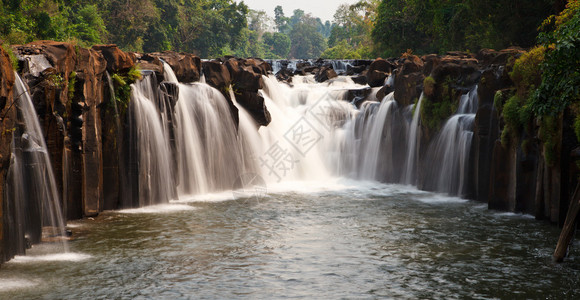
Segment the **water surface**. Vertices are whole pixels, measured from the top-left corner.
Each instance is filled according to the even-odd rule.
[[[303,191],[291,192],[289,186],[272,187],[265,197],[232,200],[226,193],[219,197],[197,197],[179,204],[116,212],[105,212],[97,218],[69,223],[77,239],[69,244],[73,254],[53,257],[45,255],[51,245],[36,245],[27,256],[6,263],[0,270],[0,299],[275,299],[298,298],[320,299],[431,298],[572,299],[580,297],[580,260],[577,256],[579,243],[564,264],[553,264],[551,257],[559,232],[557,228],[527,216],[490,211],[480,203],[420,191],[406,186],[359,182],[337,182],[333,184],[306,186]],[[299,183],[292,183],[295,189],[300,189]]]

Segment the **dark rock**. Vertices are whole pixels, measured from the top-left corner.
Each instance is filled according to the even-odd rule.
[[[439,56],[434,54],[429,54],[431,55],[426,55],[422,57],[422,59],[425,63],[424,64],[423,74],[426,76],[430,76],[434,68],[438,66],[441,62],[441,60]]]
[[[242,64],[238,61],[234,59],[228,59],[224,64],[227,68],[231,76],[233,88],[236,92],[239,91],[249,91],[256,92],[263,87],[262,71],[266,71],[259,68],[252,62],[246,63],[242,62]]]
[[[286,68],[282,69],[276,74],[276,77],[278,81],[291,82],[292,80],[292,76],[294,75],[292,71]]]
[[[359,74],[366,70],[367,66],[363,65],[355,66],[348,65],[347,68],[346,75],[347,75],[351,76],[355,74]]]
[[[352,79],[356,84],[365,85],[367,84],[367,79],[366,75],[358,75],[360,76],[355,76],[351,77]]]
[[[371,63],[366,74],[368,84],[372,87],[378,87],[383,86],[386,78],[392,71],[392,67],[391,63],[384,59],[379,58]]]
[[[179,53],[172,51],[165,51],[160,53],[152,53],[143,56],[143,60],[151,61],[155,64],[159,64],[158,59],[161,59],[167,63],[172,69],[179,82],[188,83],[200,81],[201,69],[201,59],[194,55],[187,53]],[[153,57],[153,60],[149,59]]]
[[[219,62],[220,61],[204,61],[202,64],[202,69],[205,76],[206,83],[215,88],[219,90],[223,93],[226,89],[231,83],[231,77],[227,67]]]
[[[422,90],[422,86],[424,78],[425,78],[422,72],[418,72],[407,74],[400,75],[404,72],[398,72],[396,75],[395,85],[394,88],[395,98],[398,103],[403,106],[407,106],[415,102],[415,100],[419,98]]]
[[[160,59],[156,56],[154,56],[150,54],[146,54],[141,56],[137,56],[137,63],[140,67],[141,70],[150,70],[155,72],[156,76],[160,77],[158,78],[163,78],[164,74],[164,70],[163,65]]]
[[[338,76],[334,70],[331,67],[323,66],[320,70],[319,69],[315,75],[315,80],[318,82],[324,82],[328,80],[333,78],[338,77]]]
[[[518,57],[525,52],[521,49],[515,48],[505,49],[500,51],[496,51],[492,49],[481,49],[478,53],[475,58],[479,61],[480,64],[484,66],[495,65],[506,65],[509,61],[511,57]]]
[[[256,92],[246,91],[241,91],[241,93],[237,94],[236,97],[237,102],[245,108],[259,125],[266,126],[271,122],[271,116],[265,104],[264,99],[260,94]]]
[[[134,66],[136,61],[136,57],[134,54],[128,53],[121,51],[114,43],[109,45],[96,45],[92,47],[92,49],[101,52],[103,57],[107,62],[107,69],[110,73],[114,73],[128,70]]]

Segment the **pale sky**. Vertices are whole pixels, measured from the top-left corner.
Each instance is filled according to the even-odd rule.
[[[274,18],[274,8],[278,5],[282,6],[285,16],[290,17],[295,9],[302,9],[306,13],[310,13],[315,17],[320,17],[323,23],[327,20],[332,22],[334,14],[339,5],[346,3],[351,4],[358,2],[358,0],[242,0],[250,9],[259,10],[264,10],[270,17]],[[238,2],[242,2],[239,0],[235,1]]]

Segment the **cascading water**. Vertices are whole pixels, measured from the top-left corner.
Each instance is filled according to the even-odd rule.
[[[20,124],[14,129],[13,134],[11,163],[8,175],[7,196],[8,194],[7,211],[11,219],[5,223],[9,228],[5,231],[12,235],[6,238],[17,248],[14,254],[23,254],[28,243],[36,244],[44,240],[57,240],[62,241],[62,250],[68,253],[68,246],[66,240],[65,223],[62,216],[61,201],[58,191],[53,170],[38,118],[26,86],[17,73],[14,87],[15,105],[18,110],[18,117]]]
[[[477,85],[467,93],[462,95],[457,113],[448,120],[446,122],[441,130],[429,147],[426,159],[430,162],[430,168],[428,168],[424,188],[440,192],[445,192],[453,195],[464,196],[470,180],[469,171],[469,163],[473,133],[473,129],[478,100],[477,93]]]
[[[401,182],[407,184],[414,185],[416,180],[416,169],[418,153],[420,145],[419,128],[420,115],[421,105],[423,98],[423,93],[415,105],[414,110],[413,117],[410,125],[408,137],[408,148],[407,156],[405,161],[404,176]]]
[[[172,174],[172,164],[167,123],[167,107],[164,113],[159,108],[165,105],[159,98],[156,81],[153,74],[150,74],[131,86],[132,90],[129,111],[128,139],[126,143],[129,148],[127,161],[129,165],[127,169],[129,173],[129,186],[125,187],[132,196],[125,197],[123,206],[127,207],[142,206],[164,203],[175,197],[174,190],[175,186]],[[127,203],[132,199],[138,203]]]
[[[418,100],[411,119],[411,108],[399,108],[392,92],[379,102],[371,92],[358,108],[347,100],[349,90],[356,86],[349,78],[341,77],[329,83],[316,83],[312,76],[296,76],[292,87],[279,82],[273,77],[264,76],[262,94],[273,121],[266,127],[259,127],[247,112],[236,101],[234,93],[230,97],[239,110],[240,120],[237,128],[231,116],[228,101],[220,92],[204,83],[184,84],[179,83],[170,67],[164,63],[165,78],[178,87],[179,95],[173,111],[167,109],[167,114],[173,114],[174,124],[170,129],[164,124],[169,117],[152,103],[159,103],[147,78],[134,87],[133,98],[135,114],[149,116],[134,118],[148,121],[136,126],[149,137],[158,137],[152,141],[140,135],[139,139],[146,142],[138,148],[145,149],[145,161],[140,158],[140,169],[146,168],[148,177],[139,177],[146,185],[160,187],[174,182],[180,195],[200,194],[231,189],[242,174],[249,173],[262,175],[269,184],[285,181],[302,180],[324,180],[334,176],[345,176],[357,179],[397,183],[415,184],[417,179],[416,171],[419,148],[419,124],[422,95]],[[438,139],[440,145],[447,145],[446,149],[432,150],[445,156],[436,158],[443,168],[434,168],[446,174],[451,171],[444,168],[461,169],[458,175],[433,175],[441,181],[435,189],[456,194],[464,190],[471,138],[472,112],[478,105],[473,91],[461,99],[458,115],[448,121],[443,132],[456,130],[456,135],[442,134]],[[174,180],[170,175],[170,160],[165,153],[171,153],[167,136],[172,127],[175,132],[176,174]],[[157,191],[156,198],[170,199],[171,191]],[[153,183],[155,178],[163,178],[168,181]],[[394,78],[389,76],[389,83],[393,84]],[[459,157],[455,162],[449,159]]]
[[[220,190],[231,189],[237,177],[245,171],[242,149],[236,131],[236,127],[230,116],[230,108],[224,96],[215,89],[207,85],[198,83],[190,85],[179,84],[179,99],[176,109],[177,142],[179,173],[179,191],[183,194],[195,194],[211,192]]]
[[[217,90],[204,83],[180,84],[170,66],[164,62],[164,74],[167,82],[174,84],[178,87],[178,99],[172,114],[175,119],[175,150],[177,165],[176,183],[179,195],[200,194],[231,189],[239,176],[246,172],[260,172],[253,157],[251,148],[244,138],[244,134],[250,126],[255,131],[256,125],[247,126],[249,117],[241,118],[238,132],[231,116],[229,104],[224,96]]]
[[[333,67],[333,68],[337,74],[342,74],[346,72],[349,66],[352,66],[352,60],[332,60],[331,63]]]

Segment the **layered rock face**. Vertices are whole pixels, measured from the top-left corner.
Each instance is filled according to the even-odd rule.
[[[16,109],[13,109],[13,88],[15,77],[10,58],[7,52],[0,46],[0,129],[2,132],[0,135],[0,264],[17,254],[17,250],[10,246],[13,242],[9,237],[8,233],[10,224],[7,220],[11,218],[11,213],[9,209],[7,201],[4,200],[7,173],[10,165],[12,133],[11,132],[15,126],[16,118]]]

